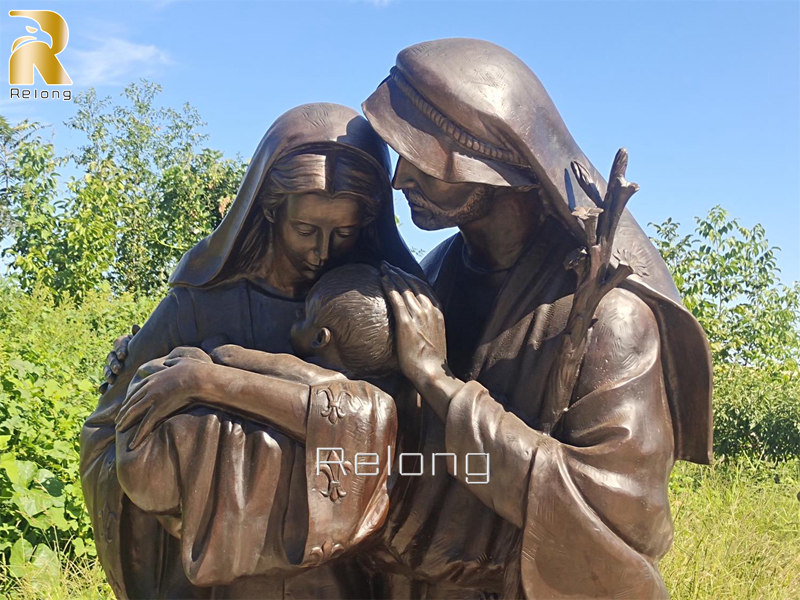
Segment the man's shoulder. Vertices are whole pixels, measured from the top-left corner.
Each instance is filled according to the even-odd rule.
[[[446,239],[431,250],[423,259],[420,264],[428,281],[432,283],[438,276],[441,267],[457,239],[461,234],[457,233]]]
[[[660,352],[660,338],[658,324],[652,311],[644,301],[631,291],[617,288],[608,293],[597,308],[591,330],[589,342],[581,371],[582,382],[610,382],[625,377],[631,377],[642,372],[659,360]]]
[[[607,294],[601,301],[595,313],[595,321],[592,328],[595,336],[604,337],[610,336],[631,343],[640,343],[658,336],[658,324],[652,311],[645,301],[631,291],[620,288],[616,288]]]

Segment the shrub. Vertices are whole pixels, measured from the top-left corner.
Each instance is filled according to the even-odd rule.
[[[730,365],[719,365],[715,371],[714,434],[715,455],[729,457],[742,455],[761,460],[780,461],[800,457],[800,378],[793,374],[782,374],[759,369]]]
[[[788,285],[780,283],[776,248],[769,245],[763,227],[746,228],[719,206],[711,209],[706,217],[697,217],[695,231],[690,235],[680,236],[678,224],[670,220],[655,226],[656,236],[653,240],[669,267],[685,303],[706,331],[715,367],[714,422],[715,452],[722,456],[745,456],[752,459],[783,460],[800,457],[800,288],[798,282]]]
[[[126,331],[132,322],[141,322],[153,308],[153,300],[137,300],[125,295],[111,300],[108,289],[87,294],[80,309],[71,301],[56,302],[52,293],[40,286],[27,295],[0,278],[0,564],[0,582],[9,582],[9,576],[21,573],[29,562],[51,563],[55,551],[66,558],[91,557],[94,553],[89,517],[84,504],[78,470],[79,434],[83,422],[97,404],[102,360],[116,336]]]

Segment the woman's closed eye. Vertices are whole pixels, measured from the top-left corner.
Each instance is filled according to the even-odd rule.
[[[341,238],[348,238],[354,236],[358,234],[358,227],[348,227],[346,228],[337,228],[335,231],[336,235]]]
[[[293,228],[297,234],[304,237],[313,235],[317,229],[312,226],[306,224],[294,223]]]

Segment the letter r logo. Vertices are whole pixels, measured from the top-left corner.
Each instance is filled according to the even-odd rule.
[[[34,85],[34,67],[38,70],[45,83],[49,85],[71,85],[72,81],[56,56],[66,47],[69,36],[68,28],[64,19],[56,12],[44,10],[10,10],[9,15],[13,17],[26,17],[35,21],[43,33],[50,36],[51,43],[31,35],[22,36],[13,41],[9,63],[9,84],[14,85]],[[28,33],[37,33],[37,28],[26,26]]]

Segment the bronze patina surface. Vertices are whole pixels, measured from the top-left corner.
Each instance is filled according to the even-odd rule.
[[[306,105],[279,117],[257,150],[232,209],[218,229],[185,255],[171,280],[172,290],[139,332],[118,342],[105,371],[110,384],[81,436],[83,481],[104,568],[119,597],[630,598],[667,597],[657,566],[673,540],[666,484],[675,460],[711,460],[711,365],[705,335],[680,300],[665,264],[625,206],[638,187],[625,179],[627,152],[619,151],[607,183],[577,146],[539,80],[515,55],[491,43],[469,39],[444,39],[418,44],[401,51],[389,75],[362,105],[368,121],[337,105]],[[428,254],[420,269],[401,242],[394,221],[384,140],[400,155],[392,183],[408,199],[414,223],[425,230],[457,226],[460,231]]]

